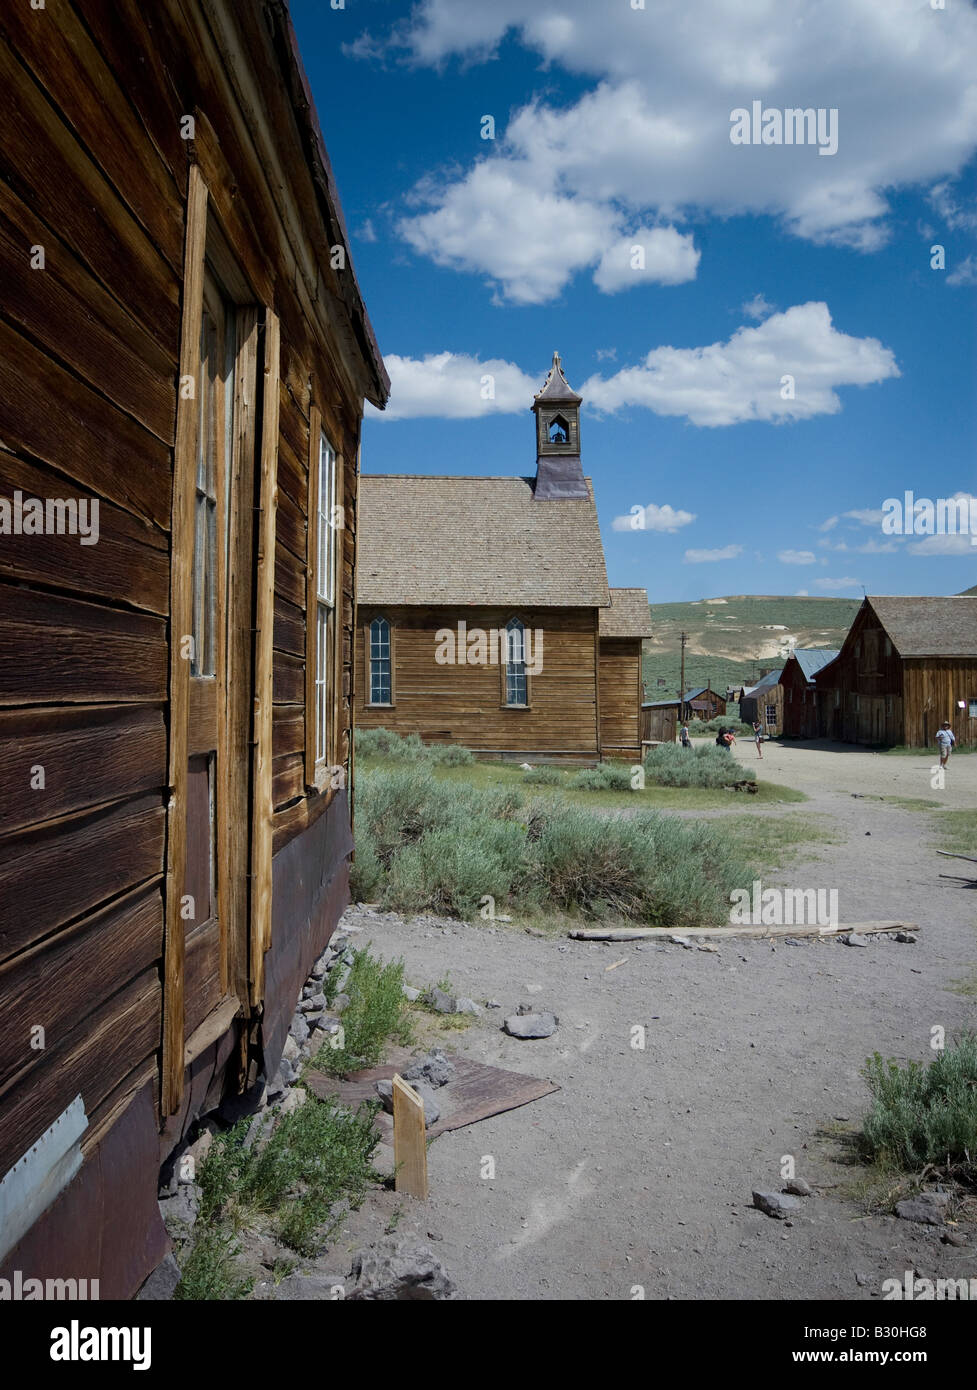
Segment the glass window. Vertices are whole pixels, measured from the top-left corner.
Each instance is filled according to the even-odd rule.
[[[370,625],[370,690],[369,703],[373,705],[392,703],[391,662],[391,636],[390,623],[383,617],[373,619]]]
[[[335,601],[337,556],[336,499],[336,454],[323,432],[320,438],[318,493],[316,513],[317,556],[316,573],[316,659],[315,683],[316,763],[329,757],[329,737],[332,687],[332,668],[335,628]]]
[[[773,705],[766,705],[766,721],[767,725],[775,725],[776,721],[776,707]]]
[[[528,686],[525,655],[525,633],[524,626],[518,618],[512,618],[506,626],[506,704],[513,706],[524,706],[528,704]]]

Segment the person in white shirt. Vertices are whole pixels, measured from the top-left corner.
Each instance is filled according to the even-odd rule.
[[[945,768],[956,740],[948,721],[944,721],[936,735],[936,739],[940,754],[940,767]]]

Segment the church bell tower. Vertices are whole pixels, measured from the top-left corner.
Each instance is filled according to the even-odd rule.
[[[582,397],[571,389],[565,377],[558,352],[554,352],[552,364],[544,385],[535,397],[532,408],[536,417],[537,453],[537,471],[534,495],[536,499],[585,497],[589,496],[582,470],[580,452],[579,413]]]

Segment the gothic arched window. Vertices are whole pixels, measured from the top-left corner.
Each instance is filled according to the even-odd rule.
[[[512,706],[524,706],[528,704],[528,686],[526,666],[525,629],[520,619],[514,617],[506,625],[506,704]]]
[[[566,419],[561,415],[557,415],[550,423],[548,430],[548,438],[550,443],[555,444],[567,444],[569,441],[569,425]]]
[[[371,620],[369,632],[369,685],[371,705],[390,705],[392,700],[391,630],[389,621],[381,616]]]

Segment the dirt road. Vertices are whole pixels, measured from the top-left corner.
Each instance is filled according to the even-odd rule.
[[[900,918],[920,923],[918,945],[874,937],[864,950],[817,939],[797,945],[725,941],[716,954],[664,944],[612,945],[538,939],[512,927],[405,921],[352,909],[346,919],[380,954],[405,958],[409,982],[423,987],[448,974],[457,993],[503,1002],[465,1033],[449,1035],[458,1051],[481,1060],[551,1078],[563,1089],[537,1103],[436,1139],[429,1155],[432,1196],[424,1208],[409,1203],[399,1229],[440,1235],[437,1249],[465,1297],[495,1299],[629,1299],[640,1286],[646,1298],[878,1299],[885,1278],[977,1276],[977,1234],[966,1249],[942,1245],[937,1229],[864,1212],[843,1189],[854,1171],[838,1162],[839,1143],[819,1131],[855,1126],[868,1098],[858,1070],[871,1052],[925,1061],[935,1024],[952,1033],[975,1023],[974,999],[949,988],[975,969],[977,893],[938,876],[953,866],[933,853],[935,811],[902,809],[874,796],[936,798],[949,807],[973,806],[977,758],[959,758],[942,793],[930,789],[931,758],[899,758],[799,744],[766,748],[759,774],[806,791],[812,801],[783,810],[828,815],[845,840],[796,859],[778,881],[793,886],[838,888],[841,920]],[[780,1164],[786,1154],[816,1190],[789,1227],[750,1207],[752,1189],[780,1189]],[[500,1032],[501,1017],[524,999],[555,1011],[561,1024],[551,1039],[521,1043]],[[631,1046],[635,1024],[646,1030],[644,1051]],[[757,807],[757,827],[781,808]],[[738,747],[743,764],[755,762],[752,745]],[[484,1177],[486,1157],[494,1159],[495,1178]]]

